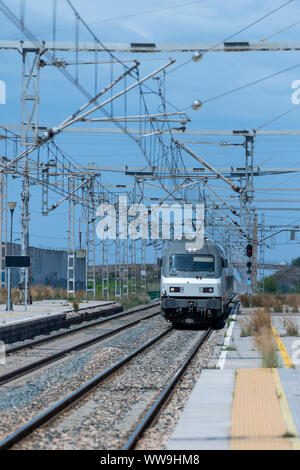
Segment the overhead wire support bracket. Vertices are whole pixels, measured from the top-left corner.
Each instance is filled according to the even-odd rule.
[[[237,192],[237,193],[241,194],[243,190],[238,186],[233,183],[228,179],[221,174],[218,170],[214,168],[202,158],[190,149],[185,145],[179,141],[175,141],[175,144],[184,150],[194,158],[200,163],[202,164],[219,178],[221,179],[233,189],[233,191]]]
[[[58,127],[54,127],[47,130],[44,135],[40,137],[36,143],[32,144],[8,163],[0,169],[0,173],[1,172],[10,167],[17,162],[34,151],[48,141],[61,132],[67,127],[72,125],[94,112],[110,103],[112,101],[118,98],[141,84],[158,73],[159,73],[177,61],[171,59],[168,63],[157,69],[148,75],[139,80],[124,90],[120,92],[89,110],[79,116],[77,111],[75,114],[78,115],[73,119],[71,117],[61,123]],[[86,109],[86,107],[90,105],[90,101],[82,108]],[[91,103],[95,100],[93,99]]]
[[[78,111],[74,119],[70,118],[62,123],[56,128],[51,129],[47,131],[55,135],[62,131],[66,127],[70,126],[84,119],[91,114],[115,100],[143,83],[154,76],[167,68],[177,61],[170,59],[170,61],[141,79],[137,81],[125,89],[114,95],[103,102],[98,104],[93,108],[78,116]],[[85,109],[91,103],[89,103],[83,107]]]
[[[85,104],[69,117],[59,126],[63,126],[74,120],[78,114],[79,114],[89,107],[90,105],[96,101],[108,91],[112,88],[134,70],[140,65],[137,61],[136,64],[121,75],[102,90],[93,98],[88,102]]]
[[[82,183],[72,190],[69,194],[64,197],[59,201],[55,204],[54,204],[49,208],[48,213],[54,210],[66,200],[70,198],[71,198],[72,195],[84,186],[90,181],[88,180],[84,180]]]

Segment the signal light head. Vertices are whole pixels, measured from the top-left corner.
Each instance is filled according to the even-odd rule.
[[[250,259],[252,256],[253,252],[253,248],[252,244],[248,244],[247,247],[247,255]]]

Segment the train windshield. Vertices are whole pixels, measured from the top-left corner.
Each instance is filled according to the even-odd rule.
[[[182,254],[171,255],[169,262],[169,267],[170,271],[175,272],[213,272],[215,268],[214,257],[210,255],[204,255]]]

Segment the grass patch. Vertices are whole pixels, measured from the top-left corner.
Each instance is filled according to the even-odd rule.
[[[239,296],[239,300],[240,300],[243,307],[245,308],[249,308],[250,306],[250,299],[248,295],[246,294],[242,294]]]
[[[252,336],[253,330],[252,324],[251,320],[245,319],[241,319],[240,321],[239,319],[239,324],[241,331],[240,337],[247,337]]]
[[[66,290],[59,288],[54,288],[47,286],[34,286],[30,288],[30,293],[33,301],[52,300],[67,300],[67,294]],[[20,294],[19,289],[13,287],[11,292],[13,304],[19,304],[20,300]],[[0,291],[0,303],[5,304],[7,299],[7,289],[3,287]],[[81,299],[85,296],[85,292],[81,291],[76,292],[76,298],[78,295]]]
[[[254,333],[254,340],[256,345],[258,349],[262,355],[262,366],[265,368],[278,368],[279,364],[277,354],[277,348],[275,339],[273,334],[271,328],[266,326],[262,326],[259,330]]]
[[[300,305],[300,294],[269,294],[263,293],[253,296],[249,296],[245,294],[240,295],[239,298],[241,302],[243,307],[247,308],[251,307],[258,308],[264,308],[267,313],[272,311],[276,313],[283,313],[285,307],[290,307],[294,313],[298,313]]]
[[[290,318],[284,318],[283,321],[283,325],[286,331],[286,336],[293,337],[299,337],[299,328],[296,322],[294,321]]]
[[[53,288],[49,286],[32,286],[30,290],[32,301],[55,300],[66,300],[66,306],[68,302],[72,302],[74,310],[78,312],[79,304],[86,300],[94,300],[90,295],[87,299],[86,291],[82,290],[76,291],[74,298],[67,298],[67,291],[61,288]],[[110,301],[115,301],[122,304],[124,310],[128,310],[137,306],[150,303],[151,299],[147,294],[132,294],[121,299],[110,295]],[[20,303],[20,296],[19,289],[13,288],[11,293],[12,297],[12,302],[16,305]],[[7,298],[7,289],[3,287],[0,291],[0,304],[6,304]],[[95,300],[108,300],[103,298],[101,292],[96,292],[96,296]]]
[[[290,306],[292,309],[293,313],[298,313],[299,311],[300,299],[300,295],[294,294],[289,294],[287,295],[286,296],[286,304]]]
[[[125,298],[121,300],[121,303],[124,310],[125,311],[140,305],[149,304],[151,300],[149,296],[145,294],[140,294],[142,295],[130,295],[125,300]]]
[[[270,314],[265,312],[264,308],[259,308],[253,312],[250,319],[240,319],[239,323],[241,330],[241,337],[247,337],[252,336],[254,339],[254,343],[257,349],[259,350],[262,357],[262,366],[265,368],[278,368],[279,366],[277,354],[277,345],[273,334]]]
[[[264,309],[260,308],[260,309],[254,311],[251,318],[251,322],[253,331],[253,334],[257,334],[263,328],[270,329],[271,332],[271,319],[270,314],[266,313]]]
[[[229,327],[232,322],[236,322],[236,320],[232,318],[228,318],[226,321],[227,326]]]
[[[73,303],[72,304],[73,310],[76,312],[78,312],[79,308],[79,301],[75,298],[73,298],[69,300]]]
[[[237,348],[232,346],[228,346],[224,348],[223,351],[231,352],[232,351],[237,351]]]

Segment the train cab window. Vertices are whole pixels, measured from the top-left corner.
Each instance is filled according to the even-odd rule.
[[[204,255],[182,254],[177,254],[171,256],[169,260],[169,270],[172,272],[213,272],[215,268],[214,256],[208,255]]]

